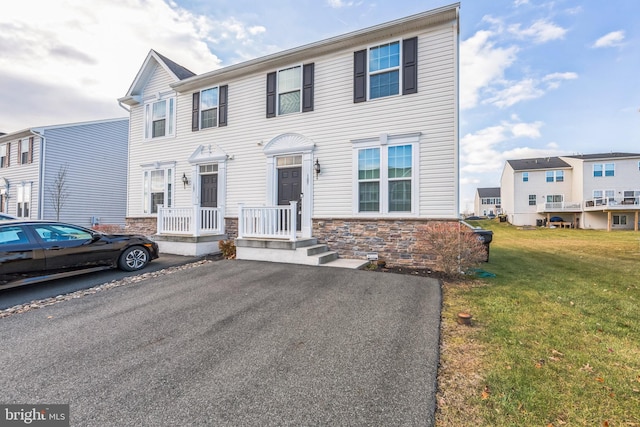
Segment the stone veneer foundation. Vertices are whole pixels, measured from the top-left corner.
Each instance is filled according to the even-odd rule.
[[[146,236],[151,236],[157,233],[157,217],[127,217],[125,220],[125,233],[132,234],[140,234]]]
[[[313,219],[313,236],[318,238],[319,243],[326,243],[331,250],[338,252],[340,257],[347,258],[366,259],[368,253],[374,252],[378,254],[378,259],[386,262],[387,265],[423,268],[432,267],[435,259],[435,255],[416,251],[416,232],[435,220],[415,219],[383,219],[377,218],[367,219],[359,218],[357,219]],[[458,221],[446,221],[457,225]]]

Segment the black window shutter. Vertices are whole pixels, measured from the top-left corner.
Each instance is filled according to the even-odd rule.
[[[417,45],[418,40],[416,37],[403,40],[403,95],[417,93],[417,54],[418,56]]]
[[[192,131],[198,131],[199,129],[199,97],[200,93],[199,92],[195,92],[194,94],[193,92],[192,111]]]
[[[314,63],[313,63],[303,65],[303,76],[302,111],[305,112],[314,111]]]
[[[367,53],[366,49],[360,51],[354,52],[354,103],[362,102],[366,101],[366,86],[367,88],[366,79],[366,68],[367,60],[366,62]]]
[[[267,74],[267,94],[266,117],[271,118],[276,116],[276,72],[272,72]]]
[[[224,85],[219,87],[219,107],[218,111],[219,115],[218,125],[222,127],[223,126],[227,126],[228,96],[228,85]]]

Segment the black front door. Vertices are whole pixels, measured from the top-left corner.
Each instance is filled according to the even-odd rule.
[[[278,169],[278,205],[288,205],[292,201],[298,201],[297,224],[297,231],[301,230],[301,202],[302,204],[301,195],[301,167],[291,167],[289,168],[282,168]]]
[[[201,207],[217,207],[217,198],[218,176],[217,174],[211,174],[209,175],[201,175]]]

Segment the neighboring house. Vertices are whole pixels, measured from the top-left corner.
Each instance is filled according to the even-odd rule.
[[[476,215],[487,216],[494,216],[502,214],[501,204],[500,187],[494,187],[492,188],[479,188],[477,189],[474,201],[474,212]]]
[[[124,226],[126,203],[127,154],[129,120],[125,118],[30,128],[0,136],[0,211],[25,219],[58,220],[84,226],[92,226],[98,223]]]
[[[391,263],[420,264],[430,258],[413,252],[415,229],[431,220],[458,221],[458,72],[459,4],[448,6],[198,75],[151,50],[126,95],[118,101],[130,107],[131,117],[127,221],[129,229],[156,234],[162,252],[199,254],[217,250],[217,239],[236,238],[239,258],[276,259],[258,254],[253,246],[298,248],[319,241],[346,258],[366,258],[374,253]]]
[[[514,160],[506,161],[501,180],[502,207],[509,221],[515,225],[539,225],[548,224],[553,216],[560,217],[574,227],[596,229],[629,229],[638,230],[640,207],[640,154],[630,153],[606,153]]]

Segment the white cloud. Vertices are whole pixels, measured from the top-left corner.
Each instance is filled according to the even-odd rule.
[[[487,91],[491,96],[483,100],[483,104],[492,104],[500,108],[506,108],[521,102],[542,97],[550,90],[558,89],[561,85],[561,81],[568,80],[577,79],[578,75],[573,72],[566,72],[562,73],[552,73],[548,74],[541,79],[529,78],[525,78],[519,81],[506,81],[496,82],[495,86],[502,85],[502,89],[489,88]]]
[[[554,40],[563,38],[567,31],[567,30],[553,23],[543,20],[537,20],[529,27],[521,30],[521,24],[514,24],[508,27],[508,31],[517,37],[523,39],[530,38],[536,43],[543,43]]]
[[[625,35],[624,31],[614,31],[607,34],[599,38],[592,46],[594,48],[610,47],[614,47],[622,45]]]
[[[327,3],[330,7],[335,8],[349,7],[354,5],[358,5],[362,3],[361,2],[347,1],[346,2],[342,0],[327,0]]]
[[[0,15],[0,90],[5,99],[22,98],[20,88],[8,86],[8,82],[20,80],[38,86],[53,99],[73,96],[77,104],[105,104],[111,107],[77,109],[73,115],[69,109],[63,122],[89,120],[127,115],[125,111],[118,107],[116,99],[125,94],[151,48],[196,73],[211,71],[223,65],[221,59],[210,50],[210,46],[220,43],[219,52],[228,52],[237,60],[264,54],[264,48],[257,47],[257,40],[267,29],[259,25],[250,25],[232,17],[224,20],[218,20],[195,14],[163,0],[140,0],[89,2],[82,0],[12,2],[11,13]],[[50,120],[42,110],[39,117],[46,122],[33,122],[36,118],[24,115],[23,123],[7,110],[17,108],[9,103],[0,106],[0,130],[11,131],[31,126],[54,124],[61,115],[56,102],[48,104]]]
[[[481,91],[503,77],[505,69],[512,65],[516,59],[517,47],[513,46],[505,48],[496,47],[491,38],[494,34],[490,31],[482,30],[477,32],[471,37],[461,42],[460,47],[460,108],[464,110],[475,107],[478,103]]]
[[[465,176],[475,173],[485,173],[501,171],[505,160],[512,158],[513,151],[505,151],[503,145],[516,139],[522,138],[531,139],[537,139],[541,137],[540,129],[544,124],[539,121],[528,123],[520,121],[516,116],[512,116],[510,121],[504,121],[497,125],[482,129],[474,133],[466,135],[460,139],[461,155],[461,175]]]

